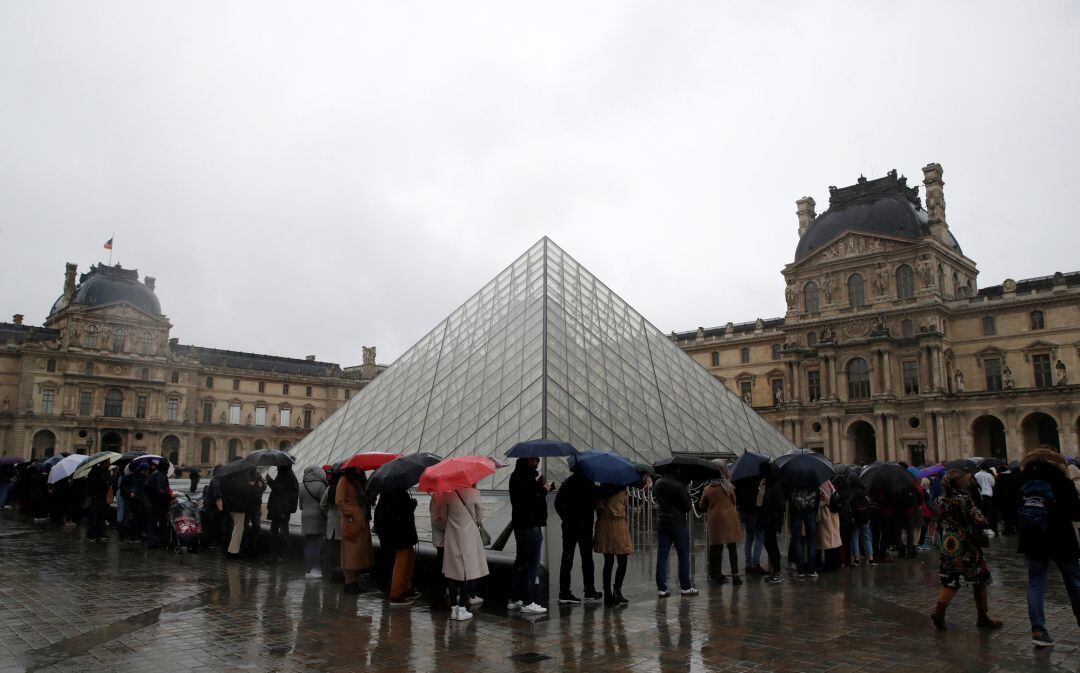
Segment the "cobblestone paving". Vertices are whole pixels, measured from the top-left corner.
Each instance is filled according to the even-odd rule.
[[[227,562],[216,553],[175,555],[134,545],[83,542],[80,530],[41,529],[9,513],[0,516],[0,673],[11,671],[322,671],[556,671],[561,670],[648,671],[898,671],[1080,671],[1080,637],[1059,579],[1051,581],[1047,602],[1048,626],[1059,644],[1050,651],[1034,651],[1026,621],[1024,572],[1011,540],[996,538],[990,552],[996,582],[990,592],[995,615],[1005,620],[1005,629],[991,633],[977,631],[971,591],[961,592],[950,611],[948,632],[935,632],[926,616],[937,590],[933,557],[823,575],[818,579],[767,586],[754,579],[741,587],[705,587],[699,554],[694,572],[703,593],[695,598],[656,599],[651,580],[651,551],[638,552],[631,560],[628,607],[554,606],[550,616],[529,619],[507,616],[500,605],[485,608],[470,622],[457,622],[419,602],[410,609],[390,608],[377,595],[347,596],[330,582],[305,581],[298,565],[267,566],[244,562]],[[532,651],[551,658],[537,663],[518,663],[508,656]]]

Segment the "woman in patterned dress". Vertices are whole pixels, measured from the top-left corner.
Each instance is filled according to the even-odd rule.
[[[961,470],[953,469],[946,474],[942,482],[943,494],[935,500],[933,521],[939,543],[940,559],[939,574],[941,586],[936,606],[930,618],[938,629],[945,629],[945,611],[960,588],[966,584],[973,585],[978,616],[977,627],[982,628],[1000,628],[1003,622],[988,617],[988,587],[991,581],[991,575],[980,546],[976,539],[989,524],[970,496],[972,481],[971,475]]]

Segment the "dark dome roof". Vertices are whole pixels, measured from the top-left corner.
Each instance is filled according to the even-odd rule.
[[[896,176],[896,171],[890,171],[886,177],[870,181],[863,178],[855,185],[843,188],[830,187],[830,208],[815,219],[798,243],[795,256],[796,263],[827,245],[846,232],[855,231],[913,240],[929,235],[927,212],[922,208],[917,188],[906,187],[906,178]],[[951,234],[947,233],[947,245],[960,253],[960,247]]]
[[[152,288],[144,283],[139,282],[137,270],[129,270],[114,266],[97,265],[81,276],[70,305],[96,306],[125,302],[151,315],[162,315],[160,304]],[[60,296],[53,305],[50,316],[68,305],[65,301],[65,296]]]

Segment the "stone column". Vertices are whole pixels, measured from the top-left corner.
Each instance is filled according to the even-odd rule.
[[[931,390],[930,368],[928,362],[927,354],[925,348],[920,348],[918,352],[918,368],[920,381],[919,382],[919,389],[921,393],[925,393]]]
[[[791,364],[790,393],[790,398],[793,403],[801,403],[801,363],[797,361],[793,361]]]
[[[836,375],[837,385],[837,396],[840,401],[844,402],[848,401],[848,377],[846,372],[840,372]]]
[[[887,434],[890,450],[890,460],[896,461],[901,459],[902,448],[898,444],[896,425],[898,421],[898,417],[894,414],[890,414],[886,416],[888,424]]]
[[[926,433],[927,447],[927,457],[934,463],[941,462],[943,458],[940,453],[939,446],[935,432],[935,426],[934,415],[931,411],[923,416],[923,427]]]
[[[944,391],[948,391],[949,388],[944,355],[942,347],[940,345],[936,347],[937,367],[938,365],[937,374],[937,389]]]
[[[884,414],[874,414],[875,437],[875,441],[877,456],[877,460],[887,460],[888,452],[886,434],[886,422]]]
[[[882,353],[883,385],[882,392],[888,394],[895,394],[893,387],[891,373],[891,360],[889,351],[883,349]]]
[[[851,462],[850,458],[844,448],[844,442],[842,422],[842,417],[837,417],[833,419],[835,424],[834,443],[834,455],[836,455],[840,458],[841,462],[847,463]]]
[[[823,356],[822,359],[823,366],[820,371],[821,373],[821,383],[823,388],[822,397],[826,399],[831,398],[833,394],[834,388],[832,380],[832,357]]]
[[[944,415],[941,413],[935,413],[935,424],[938,440],[941,446],[942,460],[947,460],[958,456],[950,455],[955,453],[955,449],[951,449],[948,445],[945,433]]]

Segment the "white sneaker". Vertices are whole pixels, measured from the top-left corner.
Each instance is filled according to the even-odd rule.
[[[519,610],[523,608],[523,602],[519,600],[517,601],[511,601],[507,603],[507,611]]]
[[[522,606],[521,610],[523,614],[545,614],[548,609],[534,602],[528,605]]]
[[[320,569],[313,569],[305,573],[305,579],[322,579],[323,575]]]
[[[473,596],[468,598],[467,602],[470,607],[476,607],[481,606],[484,602],[483,597]]]
[[[473,618],[473,614],[465,608],[458,606],[454,606],[452,609],[451,620],[463,621]]]
[[[683,589],[680,591],[681,595],[686,596],[695,596],[699,594],[698,589],[692,587],[688,589]]]
[[[990,529],[985,529],[985,532],[988,537],[995,537],[996,535],[994,531]]]

